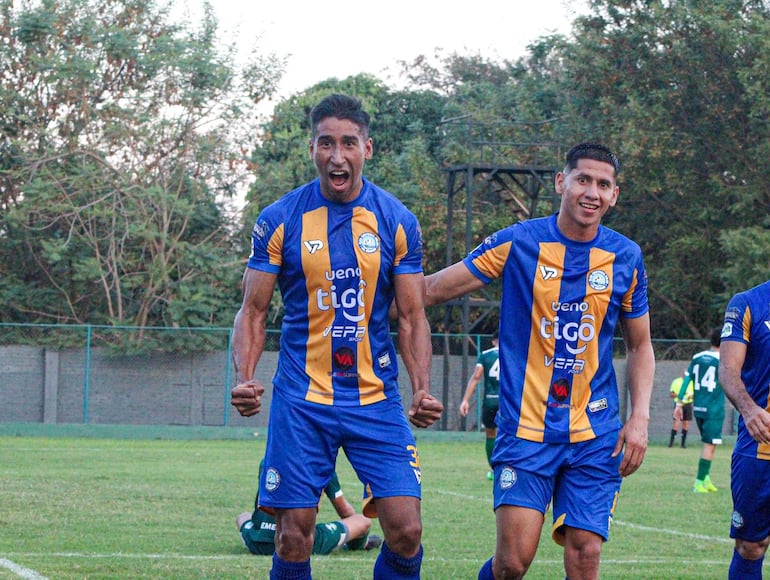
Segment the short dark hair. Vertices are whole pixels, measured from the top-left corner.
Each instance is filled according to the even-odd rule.
[[[325,97],[313,107],[310,113],[310,119],[312,135],[316,135],[318,125],[323,120],[330,117],[349,120],[358,125],[364,138],[368,138],[368,134],[370,121],[370,115],[363,109],[362,102],[358,99],[346,95],[334,93]]]
[[[577,164],[580,159],[590,159],[607,163],[613,166],[616,178],[620,171],[620,163],[616,155],[606,146],[602,144],[591,142],[584,142],[573,146],[567,153],[566,158],[565,172],[568,172],[576,168]]]
[[[720,346],[721,342],[721,328],[717,327],[712,329],[710,336],[710,342],[712,346],[716,347]]]

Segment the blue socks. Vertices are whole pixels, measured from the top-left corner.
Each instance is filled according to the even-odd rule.
[[[764,558],[753,560],[747,560],[740,556],[737,550],[734,549],[733,556],[730,565],[728,575],[728,580],[761,580],[762,576],[762,566]]]
[[[269,576],[270,580],[311,580],[311,571],[310,560],[302,562],[289,562],[281,560],[274,552],[272,567]]]
[[[397,578],[407,580],[419,580],[421,565],[423,554],[423,548],[421,545],[418,552],[413,558],[405,558],[391,551],[388,547],[386,543],[383,543],[379,554],[374,566],[373,573],[373,580],[392,580]]]
[[[491,558],[485,562],[479,571],[478,580],[494,580],[494,574],[493,576],[492,566],[493,558]]]

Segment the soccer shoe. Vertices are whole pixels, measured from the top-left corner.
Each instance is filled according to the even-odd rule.
[[[363,549],[367,551],[379,548],[381,546],[383,539],[379,536],[371,533],[368,537]]]
[[[703,482],[703,487],[709,492],[714,492],[718,491],[718,488],[714,485],[710,479],[710,476],[707,475],[704,479]]]
[[[692,491],[695,493],[709,493],[709,490],[704,486],[704,482],[700,480],[696,480],[693,486]]]
[[[494,474],[492,471],[488,471],[487,474],[487,479],[490,480],[494,480]]]

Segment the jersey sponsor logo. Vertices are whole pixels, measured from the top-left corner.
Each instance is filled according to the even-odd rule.
[[[733,326],[731,322],[725,322],[722,328],[720,337],[723,338],[729,337],[732,334],[733,330]]]
[[[588,313],[589,306],[586,302],[570,303],[551,302],[551,310],[556,313],[563,312],[582,312],[580,320],[563,323],[557,313],[551,321],[545,316],[540,319],[540,336],[547,340],[553,339],[566,341],[565,348],[570,354],[577,355],[581,354],[587,349],[588,343],[594,339],[596,334],[594,325],[595,317]],[[579,341],[585,343],[582,347],[577,346]]]
[[[333,361],[335,368],[344,371],[350,370],[355,364],[355,353],[350,347],[340,347],[333,353]]]
[[[279,487],[280,483],[280,474],[275,468],[271,467],[267,469],[265,476],[265,485],[266,489],[270,492],[275,491]]]
[[[556,279],[558,276],[558,272],[556,268],[551,267],[543,265],[540,265],[539,268],[541,276],[543,280],[547,280]]]
[[[367,232],[360,235],[357,241],[358,246],[363,253],[370,254],[375,253],[379,248],[380,243],[377,235],[371,232]]]
[[[599,399],[601,400],[593,401],[589,402],[588,408],[590,412],[596,412],[608,409],[608,402],[606,398]]]
[[[276,523],[264,522],[264,521],[260,523],[260,530],[275,531],[276,529]]]
[[[770,329],[770,321],[766,320],[765,319],[764,324],[769,331]]]
[[[258,238],[264,238],[267,234],[269,227],[265,221],[255,222],[253,229],[253,235]]]
[[[560,402],[566,400],[569,396],[571,389],[570,382],[563,378],[559,378],[553,383],[550,388],[550,393],[553,398]]]
[[[544,365],[548,367],[552,366],[556,369],[568,371],[571,374],[581,374],[585,366],[585,361],[581,359],[577,359],[564,357],[550,357],[546,355],[544,358]]]
[[[316,289],[316,303],[319,310],[324,311],[332,309],[341,310],[344,317],[351,322],[361,322],[364,318],[364,300],[366,281],[360,280],[358,288],[348,288],[340,292],[335,284],[331,285],[328,291],[321,288]],[[354,315],[351,311],[355,311]]]
[[[361,342],[365,333],[365,327],[348,325],[333,325],[324,329],[323,334],[324,338],[330,336],[334,338],[346,338],[351,342]]]
[[[324,248],[324,244],[322,240],[315,239],[317,240],[307,240],[303,242],[304,245],[308,252],[312,255]]]
[[[380,368],[385,368],[391,365],[391,360],[389,354],[390,353],[385,353],[377,357],[377,362]]]
[[[602,291],[606,290],[609,286],[609,277],[604,271],[600,270],[596,270],[589,273],[588,278],[588,285],[593,289],[597,291]]]
[[[515,470],[511,466],[507,466],[502,469],[500,473],[499,484],[501,489],[505,490],[509,489],[515,485],[517,481],[517,475]]]

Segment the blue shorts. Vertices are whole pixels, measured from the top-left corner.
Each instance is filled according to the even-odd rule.
[[[421,498],[421,471],[415,440],[406,418],[400,398],[387,400],[364,406],[337,406],[323,405],[298,399],[289,399],[275,391],[271,405],[263,473],[260,483],[259,501],[262,508],[308,508],[317,506],[320,495],[334,473],[338,451],[341,447],[364,487],[370,489],[373,497],[411,496]]]
[[[617,442],[618,431],[612,431],[592,440],[577,443],[549,444],[529,441],[507,434],[498,435],[491,461],[495,471],[494,506],[509,505],[535,509],[544,514],[552,502],[553,520],[553,540],[563,545],[564,526],[591,531],[606,540],[622,482],[619,469],[623,454],[611,457]]]
[[[731,465],[731,488],[733,503],[733,512],[731,520],[730,537],[752,542],[762,541],[770,535],[770,487],[767,482],[770,478],[770,461],[733,453]]]

